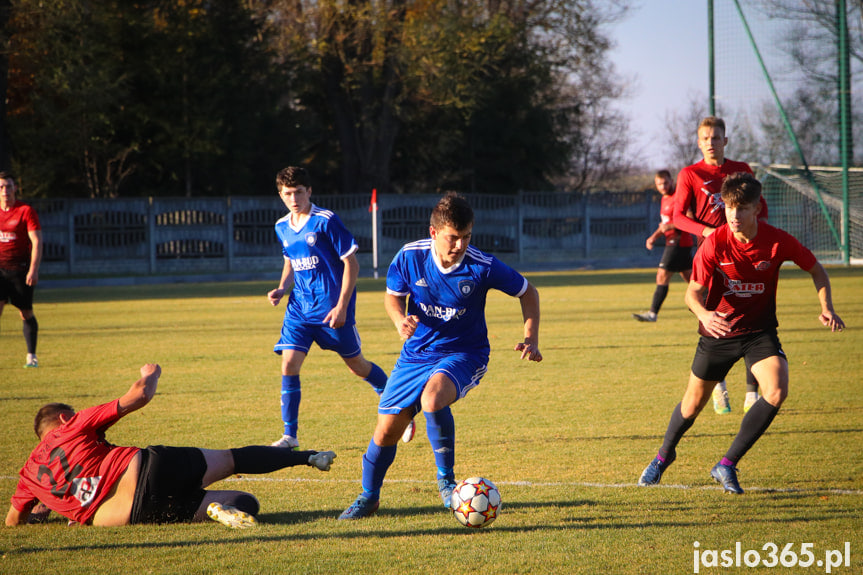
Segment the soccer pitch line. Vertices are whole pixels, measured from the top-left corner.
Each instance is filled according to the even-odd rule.
[[[494,481],[495,485],[502,486],[547,487],[576,487],[601,489],[650,488],[681,490],[722,490],[720,485],[705,485],[701,486],[666,484],[647,487],[638,486],[637,483],[608,483],[586,482],[541,482],[519,481]],[[754,487],[746,487],[745,491],[750,491],[770,493],[807,493],[816,494],[827,493],[837,495],[863,495],[863,490],[831,488],[827,487],[820,489],[786,488]],[[256,481],[265,482],[322,483],[349,483],[359,485],[360,480],[309,478],[285,478],[238,476],[233,476],[224,480],[230,482]],[[385,479],[384,484],[424,484],[433,482],[425,480],[399,479]]]
[[[720,485],[703,485],[699,486],[672,484],[663,484],[647,487],[640,487],[635,483],[562,482],[501,481],[493,481],[499,486],[538,487],[573,487],[603,489],[620,489],[633,488],[683,490],[722,490]],[[291,478],[282,478],[236,475],[222,480],[226,482],[262,482],[285,483],[321,483],[360,484],[359,479]],[[827,487],[818,489],[756,487],[745,487],[746,492],[819,494],[826,493],[837,495],[863,495],[863,490],[831,488]],[[426,480],[398,479],[386,479],[384,484],[419,484],[434,483]],[[0,476],[0,480],[17,481],[19,476]]]

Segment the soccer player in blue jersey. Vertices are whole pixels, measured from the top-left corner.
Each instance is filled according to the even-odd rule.
[[[300,167],[287,167],[277,174],[276,182],[279,196],[290,212],[275,223],[275,231],[281,243],[284,257],[284,267],[278,287],[268,293],[269,302],[276,307],[292,284],[279,340],[273,350],[282,356],[281,410],[284,429],[283,436],[271,445],[297,449],[298,412],[301,397],[300,370],[313,342],[325,350],[332,350],[339,354],[351,372],[367,381],[379,395],[387,383],[387,375],[380,367],[364,358],[355,321],[356,281],[359,269],[355,253],[359,246],[335,213],[315,206],[310,199],[312,189],[307,171]]]
[[[523,276],[497,259],[469,245],[473,226],[473,210],[462,196],[451,192],[438,202],[431,215],[430,238],[406,244],[394,258],[388,270],[385,309],[405,343],[379,402],[377,426],[363,459],[362,494],[341,514],[340,519],[358,519],[372,515],[379,506],[380,491],[385,475],[395,456],[399,437],[419,411],[423,411],[437,469],[438,487],[445,507],[449,508],[451,494],[455,486],[454,471],[455,426],[450,406],[478,385],[487,368],[490,350],[485,319],[486,294],[493,288],[520,299],[524,324],[524,340],[514,346],[523,359],[540,362],[542,358],[538,343],[540,312],[538,291]]]

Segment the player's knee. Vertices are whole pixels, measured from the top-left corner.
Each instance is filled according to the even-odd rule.
[[[771,405],[776,408],[779,408],[788,396],[788,391],[787,387],[778,387],[766,390],[762,388],[761,391],[762,397]]]
[[[236,491],[237,492],[230,492],[223,498],[222,505],[229,505],[239,510],[247,513],[251,515],[257,515],[260,508],[259,502],[255,496],[249,493]]]

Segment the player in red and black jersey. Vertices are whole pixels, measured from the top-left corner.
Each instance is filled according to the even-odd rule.
[[[697,143],[703,157],[701,161],[682,169],[678,176],[677,186],[674,196],[673,222],[676,228],[695,235],[699,245],[717,228],[725,223],[724,205],[720,192],[723,181],[729,175],[742,172],[753,173],[748,164],[725,158],[725,151],[728,141],[724,119],[708,116],[700,122],[697,131]],[[719,414],[731,412],[725,380],[715,387],[713,398],[715,411]],[[743,411],[747,412],[757,399],[757,383],[751,373],[747,370],[746,394]],[[760,220],[767,222],[768,210],[764,197],[759,200],[761,205]]]
[[[832,331],[842,331],[845,325],[833,308],[830,284],[827,273],[811,252],[787,232],[759,221],[761,184],[752,174],[740,173],[728,177],[721,188],[727,222],[707,238],[695,256],[692,275],[685,301],[698,318],[700,338],[692,365],[688,386],[682,401],[674,409],[662,445],[656,457],[643,472],[638,485],[658,484],[665,469],[675,460],[677,444],[710,399],[713,388],[742,357],[761,385],[762,395],[743,418],[739,431],[725,455],[711,470],[711,476],[729,492],[743,494],[737,479],[736,467],[739,461],[768,428],[788,393],[788,363],[777,336],[776,293],[780,267],[784,261],[793,261],[812,276],[821,306],[820,321]]]
[[[38,325],[32,306],[35,287],[38,282],[40,265],[43,251],[41,226],[36,211],[30,206],[16,199],[17,188],[13,176],[7,172],[0,172],[0,315],[7,301],[18,308],[23,322],[23,332],[27,348],[25,368],[39,367],[36,352]]]
[[[28,522],[31,512],[38,503],[78,524],[112,526],[140,523],[171,523],[203,520],[208,516],[224,525],[241,528],[253,526],[259,506],[256,497],[246,492],[207,490],[203,488],[235,473],[265,473],[291,466],[306,464],[327,471],[335,457],[333,452],[301,451],[269,446],[250,446],[236,449],[216,450],[187,447],[150,446],[144,449],[114,446],[105,439],[105,431],[126,415],[146,405],[155,394],[162,369],[157,364],[145,364],[140,377],[120,399],[76,412],[66,403],[49,403],[37,412],[34,428],[40,441],[23,467],[5,522],[8,527]]]
[[[669,170],[661,170],[655,173],[654,181],[657,191],[662,195],[660,211],[660,224],[657,228],[647,239],[645,243],[647,249],[651,250],[658,239],[664,236],[665,240],[665,246],[661,260],[658,266],[656,278],[656,286],[649,312],[639,314],[633,313],[633,318],[642,322],[655,322],[659,311],[668,293],[670,280],[677,271],[685,281],[689,282],[692,265],[692,247],[694,242],[690,233],[682,232],[673,225],[674,185]]]

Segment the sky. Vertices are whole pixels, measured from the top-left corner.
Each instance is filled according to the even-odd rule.
[[[618,74],[630,81],[632,96],[618,106],[629,116],[635,144],[632,149],[643,155],[650,169],[662,169],[666,157],[661,139],[664,120],[667,113],[676,109],[684,110],[693,96],[700,95],[706,99],[708,93],[707,2],[694,0],[641,0],[634,8],[626,19],[610,28],[610,35],[618,45],[610,54]]]

